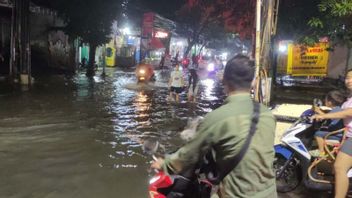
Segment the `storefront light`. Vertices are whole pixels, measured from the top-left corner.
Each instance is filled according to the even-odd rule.
[[[178,41],[176,44],[176,45],[181,46],[183,45],[183,42],[182,41]]]
[[[222,55],[221,55],[224,60],[227,60],[228,53],[227,52],[223,52]]]

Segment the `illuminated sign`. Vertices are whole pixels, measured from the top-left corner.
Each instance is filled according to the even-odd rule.
[[[288,48],[290,52],[288,58],[289,62],[291,62],[291,68],[292,75],[299,76],[326,76],[327,72],[327,69],[329,53],[326,49],[328,48],[328,43],[318,43],[314,46],[310,47],[303,47],[299,45],[293,45]]]
[[[327,72],[329,53],[327,50],[330,44],[321,42],[311,46],[307,46],[290,43],[287,43],[287,48],[285,45],[285,50],[279,48],[280,53],[278,53],[277,66],[277,71],[279,74],[297,76],[326,76]]]
[[[160,31],[157,31],[155,35],[156,38],[164,38],[168,37],[168,33]]]

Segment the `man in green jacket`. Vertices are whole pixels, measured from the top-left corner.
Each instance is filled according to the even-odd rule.
[[[253,111],[253,104],[249,92],[254,75],[254,64],[247,56],[238,55],[228,62],[225,69],[223,79],[224,87],[228,97],[222,106],[206,115],[205,118],[198,128],[195,138],[181,148],[175,153],[164,159],[159,159],[152,164],[152,168],[161,169],[176,174],[193,167],[211,148],[212,150],[218,167],[224,167],[228,160],[236,156],[244,144],[248,135]],[[217,196],[224,198],[246,197],[255,198],[273,198],[277,197],[276,191],[275,176],[273,168],[274,154],[274,141],[276,121],[271,112],[265,107],[261,105],[259,120],[256,133],[253,137],[248,149],[240,163],[222,180]]]

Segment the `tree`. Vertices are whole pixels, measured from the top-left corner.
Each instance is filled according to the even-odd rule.
[[[183,30],[182,34],[186,36],[188,40],[188,45],[184,55],[186,56],[195,43],[200,43],[207,44],[203,41],[210,41],[217,38],[224,38],[224,34],[228,32],[237,33],[243,38],[251,37],[253,28],[254,16],[253,12],[254,8],[253,0],[238,0],[234,1],[228,0],[188,0],[186,4],[183,5],[177,13],[179,17],[175,20],[179,23]]]
[[[122,0],[106,0],[102,1],[88,0],[57,0],[53,1],[41,0],[32,0],[36,3],[50,8],[58,12],[58,15],[64,20],[65,24],[63,30],[72,38],[80,38],[84,43],[88,43],[90,47],[90,51],[89,55],[90,59],[88,64],[87,75],[94,75],[94,60],[96,49],[99,45],[107,43],[110,39],[112,22],[116,19]]]
[[[313,36],[311,39],[312,41],[316,41],[320,38],[325,36],[329,37],[332,44],[333,45],[340,43],[344,44],[351,48],[352,46],[352,0],[321,0],[317,7],[319,11],[319,15],[311,18],[308,23],[312,28]]]
[[[282,39],[291,39],[304,44],[312,45],[317,42],[323,37],[328,37],[332,46],[341,43],[351,47],[352,45],[352,0],[312,0],[308,1],[304,0],[287,0],[280,3],[278,26],[278,31],[277,38]]]

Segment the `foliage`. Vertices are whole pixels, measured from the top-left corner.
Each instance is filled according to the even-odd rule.
[[[228,0],[189,0],[177,12],[178,16],[176,20],[180,25],[183,31],[180,33],[188,38],[188,47],[185,53],[187,55],[192,46],[196,43],[201,43],[206,44],[213,40],[226,39],[226,33],[238,33],[243,38],[251,37],[254,19],[253,4],[254,0],[238,0],[234,1]]]
[[[335,44],[342,43],[348,46],[352,47],[352,0],[321,0],[317,7],[320,13],[320,16],[311,18],[308,23],[314,32],[313,36],[320,37],[324,36],[328,36],[334,45]]]
[[[285,0],[280,2],[277,39],[291,39],[305,44],[312,45],[321,39],[319,38],[328,37],[332,45],[340,43],[352,46],[352,0],[308,0],[310,1],[302,0]]]

